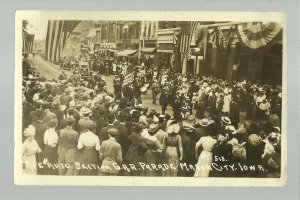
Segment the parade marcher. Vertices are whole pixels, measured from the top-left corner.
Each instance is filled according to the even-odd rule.
[[[233,98],[230,105],[230,110],[229,117],[231,121],[231,123],[236,129],[238,126],[239,121],[240,123],[240,106],[238,101],[237,103],[237,99]]]
[[[152,93],[152,102],[155,106],[157,97],[159,91],[159,87],[157,82],[155,79],[154,82],[151,87]]]
[[[169,99],[167,91],[163,90],[162,91],[160,97],[160,98],[159,102],[162,108],[162,114],[164,115],[168,105]]]

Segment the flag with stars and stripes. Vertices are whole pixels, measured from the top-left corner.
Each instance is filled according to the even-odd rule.
[[[186,56],[185,54],[186,58],[186,61],[189,61],[191,58],[191,52],[190,47],[192,43],[192,42],[196,42],[194,40],[194,35],[196,31],[196,29],[200,23],[201,22],[193,21],[191,23],[190,30],[189,39],[189,43],[187,49]]]
[[[229,38],[225,38],[223,31],[220,29],[218,30],[219,32],[218,36],[219,34],[219,44],[218,44],[220,49],[226,50],[228,45],[229,40],[227,39]]]
[[[46,41],[46,56],[47,60],[57,62],[59,62],[61,54],[65,45],[65,43],[70,34],[80,21],[72,20],[49,20],[48,23]]]

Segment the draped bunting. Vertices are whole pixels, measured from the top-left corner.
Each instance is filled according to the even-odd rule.
[[[255,53],[263,53],[275,44],[281,36],[282,28],[280,24],[272,22],[267,23],[257,22],[250,22],[252,23],[248,23],[237,25],[236,26],[236,30],[238,37],[239,40],[243,47],[247,48],[250,52]]]
[[[206,56],[207,47],[208,39],[208,34],[209,36],[208,27],[205,25],[201,25],[199,23],[195,31],[194,38],[195,43],[202,44],[203,46],[203,55],[205,59]]]

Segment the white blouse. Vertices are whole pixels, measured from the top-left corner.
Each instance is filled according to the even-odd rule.
[[[100,149],[100,142],[98,136],[93,133],[89,131],[84,133],[83,133],[79,136],[78,145],[78,149],[81,149],[85,147],[90,148],[95,148],[98,152]]]
[[[56,134],[55,129],[49,128],[51,129],[47,129],[45,132],[44,137],[44,144],[47,145],[52,146],[50,147],[55,147],[57,143],[59,138],[57,132]]]

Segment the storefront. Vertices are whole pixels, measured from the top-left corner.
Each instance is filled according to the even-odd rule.
[[[102,43],[96,42],[94,46],[94,52],[100,52],[102,54],[110,56],[114,56],[114,55],[117,50],[117,44],[115,43]]]
[[[170,29],[161,29],[157,30],[157,66],[160,67],[164,66],[174,68],[178,71],[180,71],[181,67],[180,66],[180,60],[178,44],[178,37],[180,32],[180,28],[174,28]]]

